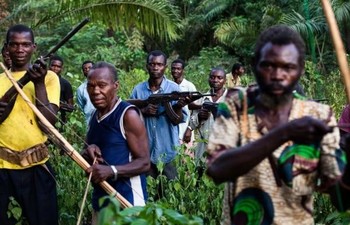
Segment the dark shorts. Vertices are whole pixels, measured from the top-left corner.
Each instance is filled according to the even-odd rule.
[[[41,166],[34,166],[30,168],[18,170],[4,169],[0,169],[0,225],[14,225],[16,222],[13,217],[8,218],[8,206],[10,202],[9,197],[13,196],[20,205],[22,209],[22,214],[29,223],[31,225],[58,225],[58,212],[57,199],[56,182],[53,177],[53,171],[50,165],[46,163],[47,167]],[[47,171],[46,167],[50,170],[51,174]]]
[[[164,166],[162,173],[164,175],[170,180],[172,180],[176,178],[177,176],[177,171],[174,160],[173,161],[169,163],[165,163]],[[149,172],[148,175],[156,179],[159,175],[160,173],[158,169],[156,164],[151,163],[151,167]]]

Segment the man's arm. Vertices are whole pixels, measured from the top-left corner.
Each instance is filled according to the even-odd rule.
[[[115,166],[117,170],[117,177],[132,177],[144,173],[148,171],[150,167],[150,160],[147,135],[145,126],[136,110],[134,109],[128,109],[125,114],[123,120],[126,138],[129,146],[132,157],[132,161],[128,164]],[[92,181],[95,183],[99,183],[109,178],[114,178],[114,172],[111,167],[112,165],[95,164],[86,170],[87,173],[93,172],[92,175]],[[96,156],[99,161],[101,161],[101,153],[100,149],[96,146],[90,145],[83,153],[84,158],[89,158],[92,160]]]
[[[86,101],[83,97],[83,92],[81,91],[81,87],[79,86],[76,92],[77,99],[77,103],[80,109],[84,112],[84,107],[86,103]]]
[[[255,141],[237,148],[232,148],[215,153],[209,157],[207,174],[213,178],[216,183],[219,183],[227,181],[231,181],[240,176],[246,173],[253,168],[263,160],[272,154],[272,152],[286,142],[291,141],[302,144],[309,144],[321,141],[324,135],[332,130],[323,121],[311,118],[312,117],[304,117],[281,125],[273,129],[261,138]]]
[[[47,68],[45,62],[42,60],[37,60],[33,65],[33,66],[28,69],[28,71],[31,80],[34,84],[35,89],[36,105],[38,109],[46,118],[51,124],[55,124],[57,120],[56,116],[58,111],[58,106],[54,104],[50,103],[49,99],[48,98],[47,88],[45,82],[45,78],[47,74]],[[58,87],[57,88],[59,91],[59,82],[57,82]]]
[[[150,168],[150,159],[147,133],[145,126],[138,113],[135,109],[131,108],[126,111],[124,118],[124,126],[126,138],[131,152],[132,157],[132,161],[125,165],[118,166],[116,167],[118,171],[118,175],[125,177],[131,177],[143,173],[147,172]]]

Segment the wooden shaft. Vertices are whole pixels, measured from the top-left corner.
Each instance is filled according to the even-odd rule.
[[[60,144],[71,158],[85,171],[91,166],[73,147],[54,127],[42,114],[36,107],[28,98],[12,76],[11,74],[0,61],[0,65],[4,70],[6,75],[24,100],[29,106],[47,129],[49,133],[55,136],[59,140]],[[110,184],[104,181],[99,184],[109,195],[115,196],[122,206],[124,208],[132,207],[132,204],[129,202],[113,188]]]
[[[346,59],[346,54],[341,37],[333,11],[330,3],[329,0],[321,0],[325,16],[329,27],[330,33],[332,37],[333,43],[336,53],[338,63],[340,71],[342,75],[345,86],[348,103],[350,103],[350,76],[347,58]]]

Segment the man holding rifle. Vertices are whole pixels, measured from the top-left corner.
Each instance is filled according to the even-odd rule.
[[[162,162],[164,163],[163,174],[169,179],[174,179],[177,175],[177,171],[173,161],[176,155],[176,148],[180,145],[178,132],[179,132],[178,124],[181,122],[185,122],[187,115],[183,107],[189,102],[189,98],[184,97],[178,101],[172,101],[170,107],[172,114],[167,113],[164,106],[156,103],[151,104],[137,105],[141,110],[145,119],[145,123],[148,135],[151,157],[151,168],[150,175],[155,178],[160,174],[157,168],[157,163]],[[165,70],[167,66],[167,56],[161,51],[157,50],[149,53],[146,60],[146,65],[149,75],[148,81],[143,82],[137,85],[133,90],[131,95],[131,99],[137,99],[146,100],[151,94],[178,92],[180,91],[179,85],[172,81],[167,79],[164,75]]]
[[[196,147],[195,152],[195,159],[198,164],[204,159],[203,156],[207,146],[207,141],[212,126],[214,122],[217,104],[223,101],[228,90],[225,88],[226,78],[225,71],[220,68],[212,68],[209,74],[208,81],[211,90],[207,93],[215,92],[215,96],[209,96],[203,97],[194,102],[193,106],[195,110],[193,112],[188,126],[186,131],[184,135],[184,141],[188,143],[191,139],[192,132],[195,128],[198,130],[199,140]]]
[[[22,209],[23,215],[30,225],[37,225],[58,224],[58,215],[56,189],[56,184],[52,170],[48,162],[49,157],[48,150],[45,144],[47,138],[42,131],[36,117],[33,112],[24,100],[19,96],[17,96],[13,107],[7,118],[0,125],[0,220],[2,225],[12,225],[17,223],[13,216],[8,216],[8,208],[11,195],[18,202]],[[13,76],[18,80],[27,72],[31,81],[24,86],[23,90],[26,94],[37,107],[40,112],[53,124],[56,122],[56,116],[58,109],[60,93],[60,86],[58,78],[55,73],[48,71],[46,65],[43,60],[37,60],[32,66],[30,62],[32,55],[36,49],[33,31],[28,27],[24,25],[14,25],[7,30],[6,43],[6,47],[12,61],[11,70]],[[12,85],[5,74],[0,74],[0,96],[3,96]],[[0,102],[0,118],[3,114],[8,104],[7,102]]]

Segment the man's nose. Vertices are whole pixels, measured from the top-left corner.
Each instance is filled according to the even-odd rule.
[[[274,67],[271,74],[271,78],[277,80],[279,80],[283,78],[284,76],[284,71],[283,69],[279,67],[275,67],[275,69]]]

